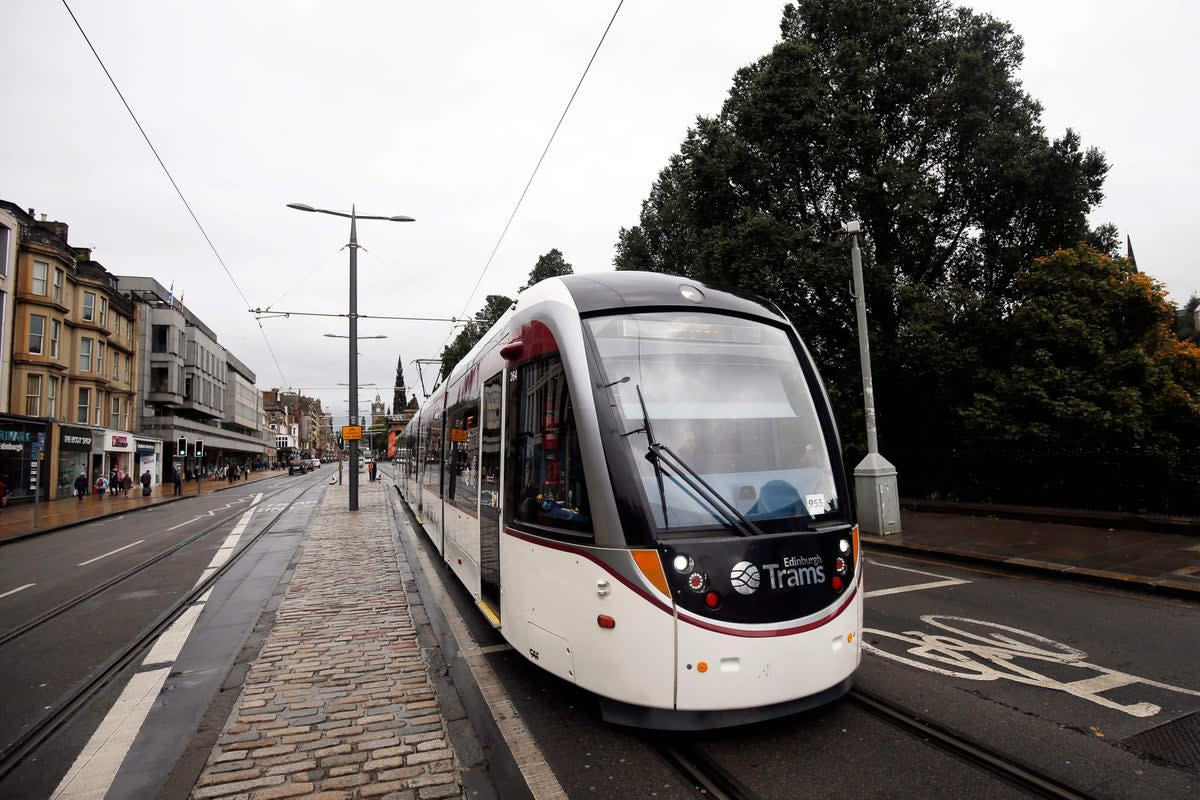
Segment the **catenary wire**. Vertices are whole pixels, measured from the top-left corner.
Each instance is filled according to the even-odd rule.
[[[585,68],[541,154],[501,233],[499,238],[473,287],[458,317],[465,318],[471,302],[477,291],[504,239],[565,118],[616,18],[625,0],[619,0],[617,5]]]
[[[235,289],[246,305],[251,305],[216,247],[143,127],[76,16],[66,0],[62,0],[64,6],[125,108],[197,227]],[[258,326],[281,377],[286,381],[265,331],[260,322]]]

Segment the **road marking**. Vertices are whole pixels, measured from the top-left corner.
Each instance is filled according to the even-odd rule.
[[[142,543],[146,540],[143,539],[129,544],[84,562],[79,563],[77,566],[84,566],[90,564],[134,546]]]
[[[51,800],[102,800],[109,790],[137,735],[140,731],[211,593],[211,589],[188,608],[158,639],[142,661],[141,665],[167,666],[135,674],[51,796]],[[230,558],[235,547],[256,509],[252,507],[246,511],[199,578],[197,586]]]
[[[17,593],[23,590],[31,587],[37,585],[34,583],[30,583],[11,590],[0,595],[0,599]]]
[[[220,508],[213,509],[201,515],[196,516],[191,519],[172,527],[166,530],[171,531],[207,517],[211,518],[218,512],[232,508],[236,505],[239,505],[252,498],[248,496],[239,499]]]
[[[869,562],[875,566],[938,578],[938,581],[868,591],[863,594],[867,598],[952,586],[970,583],[969,581],[945,576],[925,571],[869,560]]]
[[[1100,692],[1140,684],[1199,697],[1200,692],[1148,679],[1088,662],[1086,653],[1070,645],[999,623],[944,615],[923,615],[921,621],[939,630],[932,633],[913,631],[900,633],[864,628],[862,641],[865,650],[893,661],[943,676],[980,681],[1008,680],[1016,683],[1059,691],[1135,717],[1149,717],[1159,713],[1162,707],[1148,702],[1122,703],[1101,696]],[[1080,671],[1075,680],[1062,680],[1039,673],[1035,668],[1039,663],[1053,666],[1055,675],[1064,675],[1066,666]],[[881,640],[904,652],[888,652]]]

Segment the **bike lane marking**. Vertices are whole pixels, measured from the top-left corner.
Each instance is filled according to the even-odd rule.
[[[864,593],[864,598],[869,598],[959,585],[971,583],[964,579],[953,578],[935,573],[879,562],[872,559],[867,562],[873,566],[937,578],[937,581],[881,589],[871,590]]]

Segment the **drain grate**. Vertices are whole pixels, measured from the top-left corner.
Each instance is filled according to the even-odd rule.
[[[1175,764],[1200,770],[1200,711],[1127,738],[1120,742],[1122,746],[1131,751]]]

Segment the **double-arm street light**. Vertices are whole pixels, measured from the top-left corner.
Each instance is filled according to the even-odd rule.
[[[303,211],[319,213],[351,219],[349,250],[349,376],[350,410],[353,417],[357,417],[358,388],[357,339],[357,252],[356,223],[358,219],[400,222],[413,222],[414,218],[402,215],[387,216],[359,215],[353,205],[350,213],[317,208],[305,204],[291,203],[287,207]],[[351,440],[349,449],[350,469],[349,494],[349,510],[354,511],[358,509],[358,475],[357,470],[358,440]]]

